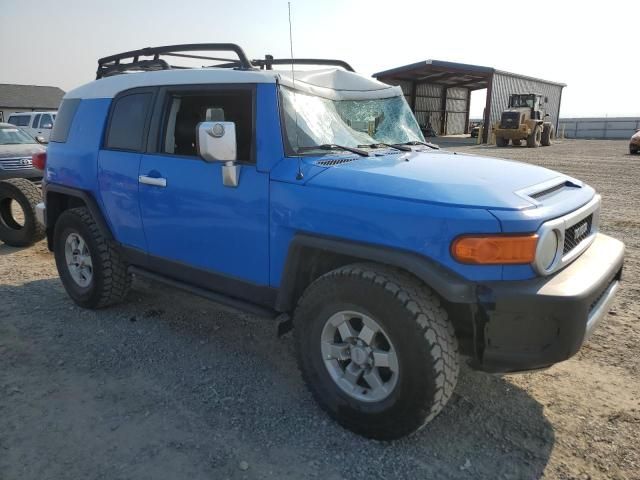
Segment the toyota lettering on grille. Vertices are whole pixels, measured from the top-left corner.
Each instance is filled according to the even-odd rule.
[[[586,233],[588,228],[588,224],[586,222],[574,228],[574,238],[577,239],[581,237]]]

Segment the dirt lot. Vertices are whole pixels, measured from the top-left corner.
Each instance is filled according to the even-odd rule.
[[[393,443],[371,442],[347,432],[328,419],[313,402],[296,371],[291,336],[278,340],[272,323],[223,309],[214,304],[143,281],[136,281],[128,304],[95,313],[75,308],[64,292],[44,243],[20,251],[0,244],[0,479],[120,479],[329,478],[463,478],[640,479],[640,301],[640,157],[629,157],[626,142],[565,141],[548,148],[533,150],[524,148],[462,147],[455,150],[522,160],[557,169],[590,183],[604,196],[603,231],[624,240],[628,247],[624,283],[613,309],[577,357],[543,372],[503,377],[484,375],[464,369],[455,396],[441,415],[419,434]]]

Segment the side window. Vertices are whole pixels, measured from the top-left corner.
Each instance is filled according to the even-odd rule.
[[[16,116],[11,116],[8,121],[10,123],[17,126],[29,126],[31,116],[27,115],[14,115]]]
[[[39,127],[39,123],[41,115],[39,114],[38,114],[34,116],[34,119],[32,123],[32,128],[37,128]]]
[[[152,93],[136,93],[117,98],[112,109],[108,130],[105,143],[105,148],[112,149],[134,151],[142,151],[144,144],[144,134],[148,113],[151,103],[152,97]]]
[[[193,157],[197,156],[196,139],[196,130],[198,123],[206,121],[226,121],[235,123],[238,158],[241,162],[253,162],[252,148],[253,142],[253,99],[252,92],[248,90],[230,91],[217,91],[172,93],[166,107],[160,151],[169,154]]]
[[[66,142],[69,134],[74,117],[82,99],[66,99],[62,101],[59,109],[57,118],[50,136],[50,142],[62,143]]]
[[[40,128],[45,129],[51,129],[53,126],[53,120],[51,115],[49,114],[42,114],[42,117],[40,123]]]

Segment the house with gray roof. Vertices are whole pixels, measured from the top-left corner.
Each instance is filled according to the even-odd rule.
[[[29,85],[9,84],[0,84],[0,122],[5,121],[11,113],[27,111],[53,111],[57,110],[65,92],[58,87]]]

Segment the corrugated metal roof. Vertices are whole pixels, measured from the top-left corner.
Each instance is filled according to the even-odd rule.
[[[402,66],[379,72],[373,74],[373,77],[382,80],[386,78],[394,78],[406,80],[414,80],[454,85],[459,84],[470,84],[472,89],[483,88],[487,88],[487,81],[481,78],[487,78],[495,73],[527,80],[565,87],[565,84],[500,70],[490,67],[430,59],[424,61]],[[451,76],[444,81],[442,75],[446,72],[450,72]],[[434,72],[439,72],[440,78],[428,75]],[[478,83],[473,83],[473,78],[478,78]]]
[[[394,68],[373,74],[373,77],[379,77],[390,76],[398,74],[407,73],[413,71],[417,71],[429,66],[438,68],[464,70],[471,72],[488,73],[494,73],[494,68],[467,64],[429,59],[424,61],[418,62],[411,64]]]
[[[57,109],[65,93],[64,91],[57,87],[29,85],[9,84],[0,84],[0,107],[15,108],[36,109],[40,108],[47,109]]]

